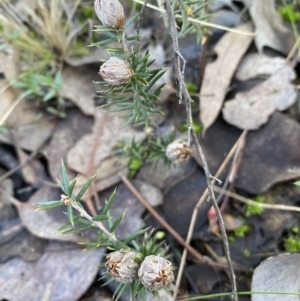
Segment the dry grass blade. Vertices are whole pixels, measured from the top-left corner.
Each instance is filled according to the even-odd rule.
[[[255,33],[239,30],[224,26],[208,22],[200,20],[195,19],[191,17],[190,17],[187,19],[191,22],[197,23],[204,26],[220,29],[227,31],[250,36],[255,36]],[[154,5],[148,4],[147,3],[147,7],[148,7],[161,12],[163,13],[167,12],[165,10],[158,7]],[[132,0],[140,4],[144,4],[144,1],[140,0]],[[183,17],[179,15],[175,15],[176,18],[181,18]]]
[[[244,203],[249,205],[253,205],[261,208],[268,209],[276,210],[291,211],[300,212],[300,208],[299,208],[295,206],[284,205],[276,204],[270,204],[260,203],[244,197],[232,192],[228,191],[216,186],[214,186],[214,191],[217,192],[222,192],[223,194],[236,200]]]
[[[53,0],[49,1],[43,0],[34,0],[32,7],[26,7],[24,12],[19,12],[16,7],[10,4],[8,0],[4,0],[0,5],[1,14],[0,15],[0,23],[5,26],[6,35],[4,36],[5,40],[12,42],[15,47],[23,51],[30,52],[32,57],[41,59],[48,62],[55,59],[61,61],[72,55],[74,51],[73,43],[76,36],[82,29],[85,24],[81,25],[76,24],[73,20],[74,14],[80,2],[79,0],[74,1],[71,6],[64,0]],[[12,32],[18,30],[18,37],[10,41]]]

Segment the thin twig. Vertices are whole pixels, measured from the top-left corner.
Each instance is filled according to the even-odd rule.
[[[165,0],[165,4],[169,20],[169,27],[170,35],[172,39],[174,54],[175,76],[178,82],[178,93],[179,99],[183,99],[185,102],[187,117],[187,123],[192,137],[202,164],[206,178],[208,190],[208,196],[211,201],[216,213],[218,219],[223,241],[223,245],[227,262],[229,268],[230,280],[232,288],[232,293],[231,297],[232,301],[236,301],[238,300],[236,283],[234,271],[232,264],[227,236],[223,219],[215,198],[212,182],[214,179],[210,172],[196,133],[193,127],[191,104],[192,100],[189,94],[186,86],[184,80],[184,73],[185,61],[181,55],[179,51],[178,35],[177,30],[177,25],[175,17],[170,0]],[[181,58],[183,61],[183,65],[181,68]]]
[[[233,188],[235,179],[239,168],[241,164],[243,151],[245,145],[247,130],[246,133],[243,137],[244,138],[240,140],[231,165],[231,168],[226,179],[224,184],[222,188],[222,191],[227,190],[231,191]],[[220,211],[223,212],[228,202],[228,195],[225,195],[225,197],[220,208]],[[210,231],[215,224],[216,224],[217,220],[215,217],[210,223],[209,230]],[[219,204],[220,199],[224,198],[223,197],[223,193],[219,193],[218,199],[217,202]],[[230,187],[227,189],[228,185]]]
[[[203,202],[207,199],[208,193],[208,189],[206,188],[204,192],[200,198],[194,209],[190,223],[188,234],[186,240],[187,244],[190,244],[192,236],[196,222],[199,210]],[[219,168],[216,174],[216,177],[220,177],[223,172],[233,156],[241,140],[246,135],[245,131],[244,131],[231,149],[227,156]],[[180,285],[184,267],[187,255],[187,250],[185,249],[182,255],[180,266],[178,271],[176,283],[175,292],[177,291]],[[214,181],[212,181],[212,184],[214,184]],[[176,299],[176,294],[175,297]]]
[[[205,263],[215,267],[219,267],[222,268],[227,267],[227,265],[220,263],[216,263],[212,261],[208,258],[204,257],[195,249],[185,242],[185,240],[166,222],[156,211],[142,196],[126,177],[122,175],[120,175],[120,177],[123,182],[127,187],[133,194],[144,206],[150,213],[181,245],[187,249],[189,253],[202,263]],[[238,265],[234,266],[239,269],[243,269],[244,268]]]

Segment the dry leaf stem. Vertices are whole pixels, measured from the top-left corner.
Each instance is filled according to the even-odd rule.
[[[177,25],[175,17],[170,0],[165,0],[165,4],[169,20],[169,29],[172,40],[173,45],[174,55],[175,74],[178,84],[178,92],[179,102],[182,98],[185,102],[187,115],[188,132],[188,136],[192,136],[194,142],[199,156],[200,157],[205,174],[207,183],[209,199],[211,201],[217,215],[222,236],[225,255],[229,269],[232,292],[231,297],[232,301],[238,301],[236,281],[231,259],[230,254],[229,245],[225,228],[223,219],[215,198],[212,182],[214,178],[210,172],[205,158],[196,133],[193,127],[191,104],[192,100],[189,94],[186,86],[184,80],[184,75],[185,61],[179,51],[179,47],[177,29]],[[181,58],[183,62],[181,70],[181,68]],[[187,139],[190,140],[190,137]]]

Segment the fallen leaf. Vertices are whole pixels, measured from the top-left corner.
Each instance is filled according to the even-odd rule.
[[[95,183],[93,187],[97,191],[101,191],[110,187],[120,182],[120,176],[124,175],[125,177],[128,173],[127,160],[123,160],[116,156],[110,156],[102,161],[101,165],[97,168],[96,173],[96,177],[94,181]],[[90,177],[81,174],[76,183],[76,187],[74,189],[74,194],[78,193],[83,186],[88,180]],[[86,194],[82,198],[84,201],[86,198]]]
[[[57,230],[68,222],[66,214],[64,213],[65,209],[63,206],[55,208],[49,210],[35,211],[37,208],[36,203],[44,201],[55,200],[60,200],[61,190],[56,188],[48,187],[42,187],[31,197],[27,203],[20,203],[17,207],[20,217],[26,227],[31,233],[40,238],[71,242],[81,242],[89,240],[95,237],[92,235],[96,233],[90,231],[86,231],[64,235],[59,234]]]
[[[49,242],[43,255],[36,262],[27,262],[19,258],[14,258],[0,265],[0,295],[2,299],[18,301],[33,301],[46,300],[50,301],[73,300],[78,300],[85,292],[94,280],[99,268],[98,266],[103,255],[99,249],[83,252],[81,248],[77,245],[58,242]]]
[[[109,55],[108,51],[104,50],[106,49],[96,48],[92,48],[94,49],[88,48],[90,51],[88,54],[82,57],[76,58],[68,58],[68,57],[65,59],[66,63],[73,67],[79,67],[85,65],[94,64],[98,63],[100,67],[101,62],[100,59],[103,60],[108,60],[110,56]],[[116,42],[116,45],[111,47],[117,47],[119,46]]]
[[[78,141],[85,135],[91,131],[94,122],[94,118],[83,115],[78,109],[73,109],[68,111],[67,117],[59,121],[59,122],[53,134],[49,145],[47,149],[49,160],[49,168],[51,176],[54,180],[61,179],[61,161],[62,159],[65,163],[69,179],[70,180],[74,179],[78,175],[73,171],[71,171],[66,163],[66,157],[69,150],[73,148],[77,141]]]
[[[85,66],[82,67],[67,67],[63,69],[62,74],[62,86],[60,92],[61,96],[73,102],[84,114],[89,115],[93,115],[96,111],[94,100],[96,96],[96,91],[100,87],[92,81],[95,80],[97,75],[97,69]]]
[[[276,110],[281,111],[285,110],[295,103],[297,96],[294,86],[290,82],[296,78],[296,75],[293,69],[290,65],[285,65],[269,78],[256,86],[249,91],[244,93],[237,93],[236,97],[232,100],[227,101],[223,109],[223,117],[228,123],[242,129],[252,130],[256,130],[262,125],[266,123],[272,113],[274,113]]]
[[[35,120],[39,113],[40,113],[38,109],[31,104],[26,102],[23,98],[20,103],[16,106],[6,120],[5,124],[4,124],[7,129],[9,129],[8,133],[4,133],[0,132],[0,141],[13,145],[14,145],[13,136],[18,137],[18,142],[21,147],[26,150],[35,151],[41,147],[51,136],[56,124],[56,120],[50,120],[46,118],[42,118],[37,121]],[[10,89],[4,98],[9,97],[5,102],[11,106],[15,100],[10,93],[14,93]],[[2,112],[2,100],[1,102],[0,112]],[[3,115],[6,114],[6,110]]]
[[[32,235],[26,230],[21,228],[19,233],[13,233],[15,234],[9,241],[4,244],[0,246],[0,261],[1,263],[5,262],[9,259],[17,256],[21,258],[26,261],[34,261],[41,257],[43,253],[44,249],[47,244],[47,241],[36,237]],[[19,225],[13,225],[10,223],[8,223],[7,226],[15,227]],[[6,229],[4,230],[11,231],[11,229]]]
[[[295,293],[299,292],[298,280],[300,276],[300,254],[283,253],[276,256],[269,257],[265,260],[255,269],[252,280],[251,291],[256,292],[282,292],[289,293],[287,292]],[[272,294],[253,294],[251,300],[254,301],[298,301],[300,296],[290,295],[281,295],[274,293]]]
[[[263,53],[264,47],[269,47],[276,50],[281,52],[287,55],[292,48],[295,42],[295,38],[293,33],[291,30],[284,26],[282,19],[276,10],[275,5],[275,0],[251,0],[249,4],[249,9],[252,20],[255,26],[255,43],[257,48],[260,53]]]
[[[67,163],[70,168],[82,175],[89,177],[96,173],[95,181],[96,185],[104,179],[103,174],[112,176],[116,176],[118,173],[126,168],[125,164],[112,155],[113,154],[113,150],[118,141],[123,139],[135,137],[135,141],[140,141],[145,138],[145,133],[134,130],[129,126],[122,129],[121,128],[124,124],[125,120],[120,118],[115,114],[106,112],[98,108],[95,115],[95,122],[92,133],[86,135],[77,142],[74,147],[71,148],[67,155]]]
[[[286,66],[286,60],[281,57],[270,57],[256,53],[252,53],[245,55],[239,65],[235,75],[236,80],[245,81],[253,78],[272,75],[277,72],[281,69]]]
[[[212,125],[218,116],[220,111],[233,75],[241,59],[247,50],[254,37],[228,32],[220,39],[214,49],[218,56],[216,60],[206,66],[200,93],[200,118],[206,131],[211,125]],[[239,30],[250,31],[252,30],[252,25],[248,23],[237,27]]]
[[[300,156],[299,148],[300,142],[300,125],[295,121],[281,113],[275,112],[267,123],[257,131],[248,133],[241,164],[235,182],[235,187],[243,190],[254,195],[258,195],[266,191],[276,184],[287,181],[299,178]],[[207,131],[205,139],[200,136],[200,142],[209,167],[212,174],[215,174],[232,147],[243,131],[229,125],[219,117],[212,127]],[[226,176],[227,169],[222,173]],[[221,179],[226,180],[221,175]]]

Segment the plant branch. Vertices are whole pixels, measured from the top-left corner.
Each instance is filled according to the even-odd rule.
[[[174,56],[175,74],[178,84],[178,94],[179,100],[183,99],[185,101],[187,117],[187,121],[188,127],[196,147],[199,156],[201,160],[204,171],[206,178],[208,190],[208,195],[216,212],[218,219],[223,241],[223,245],[227,262],[229,268],[230,278],[232,288],[232,292],[231,297],[232,301],[236,301],[238,300],[236,283],[235,276],[231,260],[230,255],[229,245],[225,228],[223,219],[215,198],[214,192],[212,184],[213,178],[210,172],[196,133],[193,127],[192,116],[191,104],[192,100],[189,94],[186,86],[184,80],[184,70],[181,69],[181,64],[180,59],[183,59],[183,67],[185,66],[185,62],[181,55],[179,51],[179,47],[177,29],[177,25],[175,17],[170,0],[165,0],[165,4],[169,20],[169,29],[173,44]],[[187,138],[190,140],[190,137]]]
[[[65,205],[71,205],[75,210],[79,212],[80,216],[84,217],[86,219],[91,222],[92,225],[98,228],[112,241],[116,242],[117,240],[117,239],[114,233],[109,232],[103,224],[102,222],[98,221],[94,221],[92,217],[81,207],[75,202],[68,198],[67,196],[63,195],[62,194],[61,198]]]

